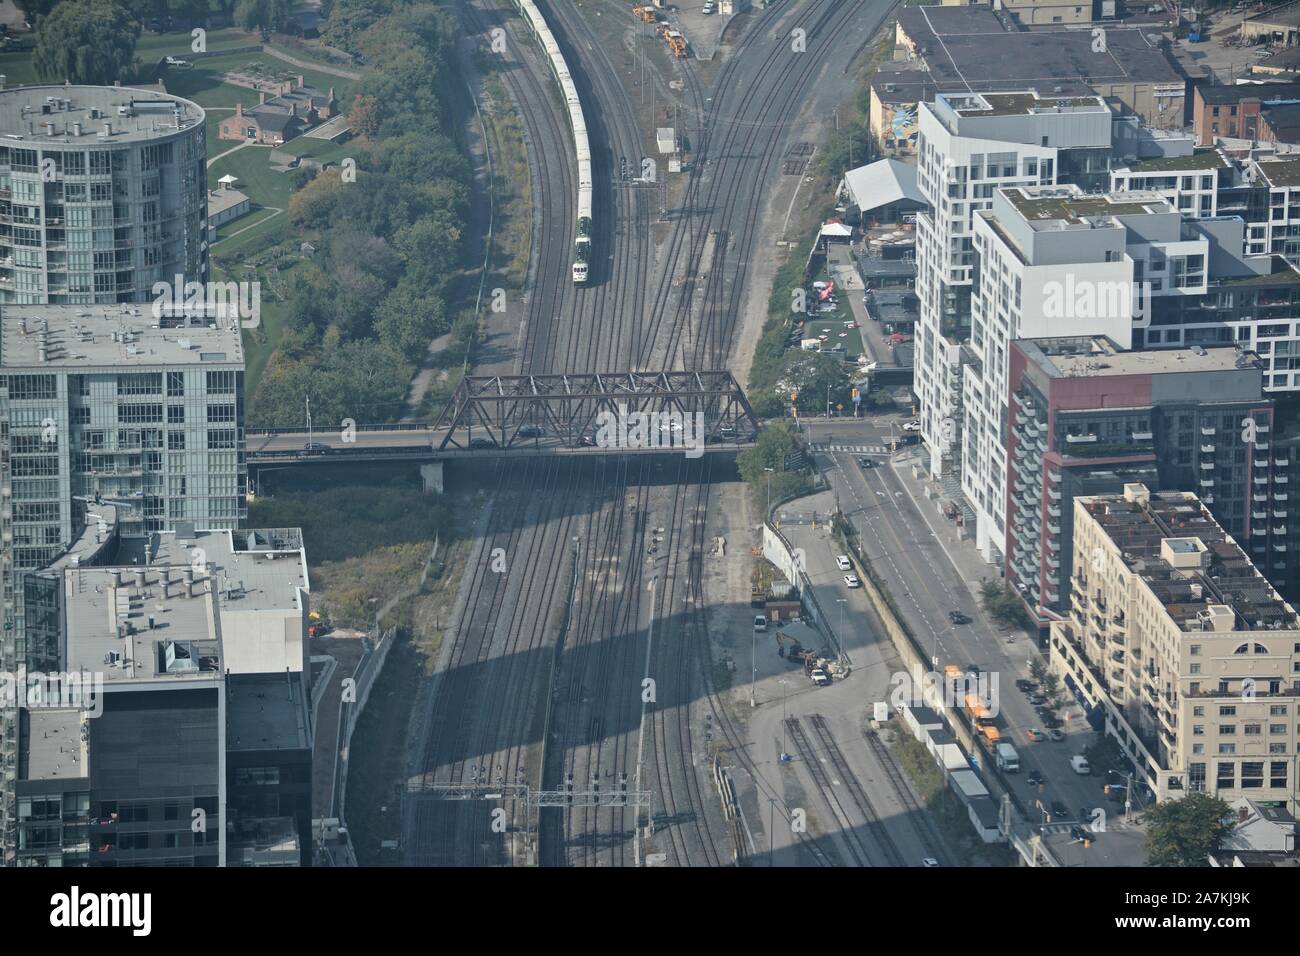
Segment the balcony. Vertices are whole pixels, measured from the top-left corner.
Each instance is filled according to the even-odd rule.
[[[1255,451],[1266,452],[1270,449],[1270,444],[1266,441],[1261,441],[1257,440],[1254,444]]]
[[[1209,437],[1214,437],[1217,433],[1216,427],[1211,426],[1202,426],[1200,430],[1202,436]]]
[[[1203,488],[1213,488],[1215,484],[1214,478],[1203,478],[1199,480],[1199,485]]]
[[[1262,487],[1267,486],[1268,482],[1267,476],[1256,476],[1253,480],[1254,485],[1257,487]]]
[[[1206,462],[1201,462],[1199,466],[1201,470],[1206,471],[1212,470],[1216,467],[1215,462],[1211,461]]]
[[[1285,520],[1289,513],[1284,509],[1276,509],[1272,512],[1273,518],[1280,520]]]
[[[1289,483],[1289,479],[1287,475],[1280,474],[1273,477],[1275,484],[1280,485],[1285,485]]]
[[[1153,439],[1153,432],[1149,431],[1135,431],[1130,434],[1134,441],[1149,441]]]
[[[1267,512],[1263,510],[1257,511],[1252,511],[1251,516],[1253,520],[1261,521],[1265,521],[1268,516]]]
[[[1070,444],[1090,444],[1098,442],[1098,437],[1093,434],[1082,434],[1078,435],[1066,435],[1066,441]]]
[[[1200,447],[1200,451],[1204,454],[1214,454],[1216,450],[1216,445],[1212,444],[1202,444]]]

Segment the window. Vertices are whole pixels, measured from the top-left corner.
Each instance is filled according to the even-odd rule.
[[[208,394],[235,394],[236,375],[232,369],[226,371],[207,371],[206,376],[206,386]]]
[[[1262,761],[1244,761],[1241,766],[1241,788],[1246,789],[1257,789],[1263,786],[1264,769]]]
[[[184,373],[177,371],[169,371],[167,374],[167,397],[183,397],[185,393],[184,388]]]
[[[1220,735],[1229,736],[1236,734],[1236,725],[1232,724],[1222,724],[1218,727]]]
[[[1219,762],[1216,766],[1216,787],[1219,789],[1229,789],[1235,787],[1236,775],[1235,764],[1231,762]]]
[[[1262,732],[1262,725],[1259,723],[1246,723],[1243,728],[1245,736],[1259,736]]]
[[[1289,785],[1287,781],[1288,775],[1286,761],[1271,761],[1270,765],[1269,784],[1270,788],[1279,789],[1285,788]]]
[[[1219,716],[1223,717],[1236,716],[1236,711],[1235,706],[1220,706],[1219,711]]]
[[[236,406],[232,404],[221,404],[219,405],[210,405],[207,409],[207,421],[210,423],[232,423],[236,421]]]

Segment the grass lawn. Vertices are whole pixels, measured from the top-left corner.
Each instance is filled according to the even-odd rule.
[[[256,208],[245,216],[219,227],[217,239],[212,248],[212,255],[217,258],[224,258],[228,261],[241,254],[246,248],[268,236],[274,236],[277,240],[288,238],[288,219],[284,213],[277,213],[273,210]]]
[[[823,343],[823,348],[840,344],[844,345],[850,357],[862,354],[863,346],[860,330],[855,328],[851,329],[845,327],[845,323],[855,321],[849,312],[842,316],[838,313],[830,313],[815,319],[810,317],[807,321],[803,335],[804,338],[817,338],[823,335],[829,336]]]
[[[167,54],[184,58],[192,53],[193,38],[189,31],[174,31],[161,34],[143,33],[136,44],[136,56],[148,67]],[[211,51],[260,44],[260,38],[258,34],[231,28],[206,31],[206,50]]]
[[[227,174],[232,174],[239,178],[236,188],[248,195],[256,205],[267,207],[286,208],[290,192],[290,175],[273,170],[269,161],[270,147],[253,145],[245,147],[214,162],[207,172],[209,189],[216,189],[219,178]],[[238,145],[232,142],[226,148]]]
[[[303,136],[299,136],[280,147],[281,151],[300,157],[308,157],[323,163],[339,163],[344,157],[359,157],[366,151],[354,142],[339,144],[327,140]]]

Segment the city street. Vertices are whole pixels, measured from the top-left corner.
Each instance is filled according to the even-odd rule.
[[[859,532],[864,553],[889,590],[911,631],[930,646],[937,671],[952,663],[964,670],[972,665],[997,675],[999,727],[1021,754],[1021,774],[1012,778],[1026,802],[1041,801],[1045,808],[1058,799],[1071,811],[1067,821],[1078,822],[1082,808],[1106,805],[1109,829],[1123,829],[1116,806],[1106,802],[1100,777],[1078,776],[1070,766],[1070,757],[1081,752],[1096,737],[1073,700],[1058,713],[1064,721],[1065,740],[1033,742],[1026,736],[1030,728],[1045,730],[1037,713],[1013,682],[1029,676],[1029,662],[1038,650],[1026,634],[1005,632],[986,618],[979,606],[978,593],[982,580],[997,578],[996,569],[983,563],[933,502],[925,500],[908,458],[887,462],[876,458],[876,467],[861,469],[854,454],[818,453],[817,460],[831,484],[832,491],[806,501],[809,507],[833,508],[836,497],[846,517]],[[1035,769],[1045,776],[1047,783],[1035,792],[1024,782]],[[947,617],[955,609],[970,618],[969,624],[952,625]],[[852,596],[849,605],[865,609],[865,598]],[[815,568],[816,549],[809,548],[809,566]]]

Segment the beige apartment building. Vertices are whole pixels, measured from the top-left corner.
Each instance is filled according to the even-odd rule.
[[[1230,801],[1243,798],[1297,812],[1297,754],[1300,737],[1300,621],[1194,493],[1151,493],[1143,484],[1128,484],[1122,495],[1077,497],[1074,503],[1073,564],[1070,619],[1052,624],[1050,660],[1053,671],[1063,676],[1067,688],[1106,713],[1106,729],[1126,750],[1158,799],[1176,798],[1196,789]]]

